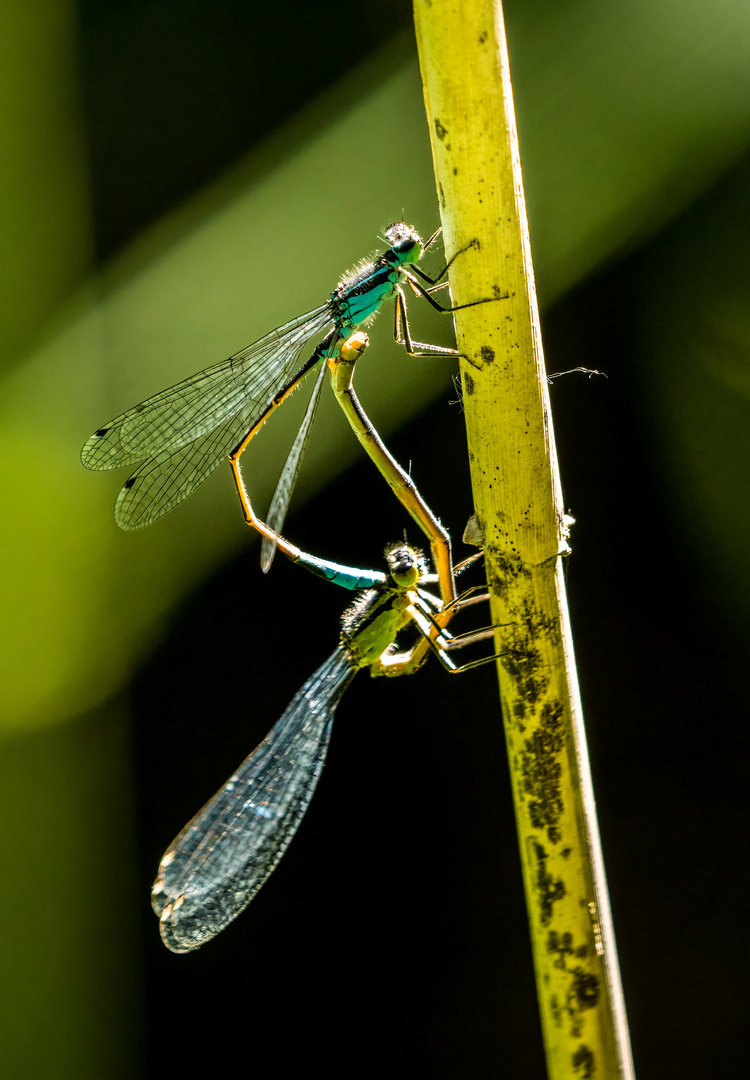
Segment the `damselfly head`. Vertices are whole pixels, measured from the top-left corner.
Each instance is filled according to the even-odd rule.
[[[392,250],[401,256],[401,262],[417,262],[421,256],[423,244],[422,240],[418,232],[411,226],[403,222],[398,222],[390,225],[385,232],[385,239],[391,246]]]
[[[418,582],[427,569],[425,559],[422,552],[405,544],[395,544],[386,549],[385,555],[389,574],[395,584],[400,588],[408,589]]]

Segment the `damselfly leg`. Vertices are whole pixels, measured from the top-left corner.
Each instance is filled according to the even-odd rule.
[[[82,462],[89,470],[105,470],[136,466],[117,496],[114,520],[125,530],[142,528],[161,518],[191,494],[227,456],[239,457],[262,425],[307,374],[337,352],[340,341],[377,312],[386,301],[397,298],[400,284],[421,258],[426,247],[413,227],[398,221],[384,233],[389,248],[342,278],[325,303],[277,328],[219,364],[210,367],[157,394],[121,414],[94,432],[82,449]],[[285,489],[291,488],[298,466],[292,461]],[[304,358],[315,339],[321,339]]]
[[[449,286],[449,281],[442,281],[455,259],[474,246],[472,242],[456,253],[433,279],[413,262],[411,271],[402,266],[400,270],[400,280],[394,283],[392,294],[394,298],[394,340],[405,349],[408,355],[416,357],[433,356],[458,356],[456,349],[416,341],[412,339],[409,326],[405,293],[400,281],[407,282],[416,296],[423,296],[436,311],[446,314],[487,301],[481,300],[462,305],[443,307],[430,294]],[[319,376],[301,426],[284,466],[266,516],[267,523],[277,532],[281,532],[298,476],[322,389],[322,380]],[[270,569],[275,550],[271,542],[264,538],[261,547],[261,567],[264,573]],[[443,230],[439,227],[422,247],[422,254],[429,249]],[[337,356],[335,347],[330,347],[329,362]],[[425,289],[414,273],[432,287]],[[246,447],[241,445],[235,453],[238,458]]]
[[[343,616],[340,642],[328,659],[310,676],[262,743],[248,756],[223,787],[181,831],[162,858],[152,893],[152,906],[159,917],[161,937],[168,948],[177,953],[191,951],[212,939],[244,910],[274,870],[296,832],[314,793],[325,761],[337,705],[358,670],[369,668],[373,674],[408,674],[417,669],[416,652],[392,655],[399,634],[410,627],[430,637],[436,628],[422,613],[433,608],[439,612],[441,601],[422,587],[434,580],[421,553],[405,545],[393,545],[386,551],[387,571],[357,571],[359,584],[351,582],[346,587],[368,589]],[[316,563],[320,572],[321,561],[300,553],[303,564]],[[343,569],[327,563],[331,581]],[[286,554],[290,546],[285,542],[278,544]]]

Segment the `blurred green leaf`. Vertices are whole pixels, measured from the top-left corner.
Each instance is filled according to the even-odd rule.
[[[375,246],[374,233],[402,210],[426,232],[436,223],[427,143],[416,72],[411,63],[376,87],[365,69],[362,98],[350,102],[356,80],[347,80],[341,94],[351,103],[332,123],[306,138],[304,118],[265,154],[273,165],[263,171],[263,150],[128,250],[78,303],[75,311],[3,389],[4,470],[16,487],[7,507],[14,527],[6,533],[6,564],[18,567],[3,637],[9,642],[1,712],[7,725],[48,723],[75,714],[110,694],[146,647],[173,599],[231,550],[247,543],[226,476],[217,479],[162,523],[136,536],[119,535],[111,522],[111,504],[124,475],[88,476],[77,464],[78,449],[91,430],[140,398],[234,351],[293,314],[318,304],[347,265]],[[695,5],[679,8],[679,37],[674,34],[674,3],[600,10],[585,4],[537,7],[532,28],[521,10],[509,14],[524,163],[536,241],[536,267],[546,296],[557,295],[599,264],[637,242],[675,215],[743,146],[750,123],[750,70],[739,61],[748,8],[737,3],[720,22]],[[449,370],[423,378],[424,369],[379,346],[376,361],[361,372],[369,406],[386,433],[446,386]],[[262,507],[292,428],[293,408],[284,408],[247,455],[253,496]],[[340,470],[355,448],[328,411],[320,424],[336,433],[314,449],[300,496],[320,485],[332,462]],[[44,678],[29,679],[28,658],[41,644],[48,659]],[[25,462],[40,463],[32,486]]]
[[[127,921],[109,922],[125,886],[111,879],[112,850],[124,880],[129,864],[127,828],[112,816],[112,799],[126,802],[127,747],[104,737],[106,718],[72,722],[116,693],[158,637],[174,602],[231,553],[249,544],[227,470],[157,526],[136,534],[120,534],[112,520],[113,501],[125,474],[87,474],[78,461],[80,446],[96,427],[149,394],[232,353],[274,325],[321,302],[341,272],[376,246],[375,234],[403,214],[425,233],[437,225],[437,206],[415,61],[395,72],[377,56],[188,205],[179,208],[60,306],[84,275],[89,244],[88,193],[76,91],[73,8],[48,1],[40,7],[5,6],[0,21],[4,237],[2,343],[8,362],[0,393],[0,464],[3,480],[0,718],[8,738],[4,780],[7,864],[15,868],[3,905],[3,923],[16,935],[6,961],[4,1008],[18,1057],[3,1056],[9,1076],[20,1061],[36,1076],[113,1075],[108,1040],[125,1042],[127,1021],[110,1015],[133,984],[120,965],[134,938]],[[642,376],[673,480],[670,496],[683,507],[686,531],[742,608],[750,588],[744,556],[748,377],[746,187],[725,190],[716,180],[746,154],[750,124],[749,6],[741,1],[714,6],[663,0],[611,4],[550,2],[506,4],[523,161],[541,296],[548,301],[646,241],[660,247],[653,274],[645,275],[633,321],[641,338]],[[358,376],[358,391],[385,436],[448,386],[453,365],[422,367],[388,346],[390,320],[385,316]],[[302,403],[293,399],[270,423],[247,455],[246,475],[259,510],[270,493]],[[358,451],[332,406],[322,413],[300,497],[320,487]],[[414,319],[434,341],[446,328],[417,309]],[[346,561],[347,552],[321,536],[320,553]],[[685,212],[709,188],[699,215]]]

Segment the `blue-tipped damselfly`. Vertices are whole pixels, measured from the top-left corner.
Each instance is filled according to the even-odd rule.
[[[92,471],[137,466],[122,488],[115,503],[115,521],[126,531],[152,524],[191,494],[226,457],[237,461],[257,431],[306,374],[336,354],[344,337],[375,315],[386,300],[395,299],[395,335],[411,355],[431,353],[453,355],[455,350],[413,341],[408,325],[404,283],[442,313],[458,309],[441,306],[430,293],[440,288],[449,263],[433,278],[416,265],[440,233],[440,229],[424,243],[414,228],[399,221],[384,232],[389,248],[344,276],[323,305],[289,321],[227,359],[143,401],[97,430],[82,447],[82,463]],[[323,382],[321,369],[302,429],[287,463],[274,504],[272,522],[280,530]],[[304,360],[299,359],[314,338],[323,336]]]

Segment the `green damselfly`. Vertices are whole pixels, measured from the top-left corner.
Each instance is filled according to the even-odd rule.
[[[307,680],[267,736],[199,813],[186,825],[164,854],[152,892],[152,905],[160,920],[161,937],[169,949],[178,953],[191,951],[212,939],[244,910],[276,867],[297,830],[314,793],[326,758],[336,706],[358,670],[369,668],[372,674],[399,675],[412,673],[424,661],[426,643],[449,671],[457,673],[492,658],[456,666],[447,651],[487,638],[492,628],[454,637],[438,624],[436,615],[448,616],[464,604],[460,597],[446,613],[440,600],[424,587],[437,579],[428,573],[426,561],[418,551],[402,543],[386,550],[387,573],[345,567],[309,556],[279,538],[279,549],[312,571],[348,589],[367,589],[343,616],[340,641],[335,650]],[[405,651],[399,651],[397,636],[409,627],[415,628],[419,641]]]
[[[390,456],[362,411],[351,386],[354,363],[367,345],[366,334],[356,334],[342,346],[339,356],[330,362],[335,392],[345,397],[347,416],[369,454],[429,540],[438,574],[430,574],[422,553],[403,543],[386,550],[387,573],[350,567],[311,556],[277,534],[255,515],[237,462],[233,466],[246,520],[287,557],[319,576],[349,590],[365,590],[344,615],[339,646],[304,684],[269,734],[171,844],[161,863],[152,898],[164,943],[174,952],[188,952],[213,938],[247,906],[275,868],[294,835],[311,800],[325,761],[336,706],[357,671],[368,667],[373,675],[398,676],[415,672],[432,651],[450,673],[459,673],[494,659],[493,655],[456,666],[448,653],[492,636],[492,626],[454,636],[445,628],[458,611],[488,598],[480,586],[457,595],[454,576],[482,556],[479,552],[454,568],[450,563],[450,537],[418,492],[412,480]],[[399,648],[397,638],[410,627],[417,640],[406,649]],[[438,597],[427,586],[438,585]]]
[[[424,243],[414,228],[400,221],[384,232],[388,249],[344,276],[323,305],[286,323],[218,365],[208,368],[153,396],[99,428],[83,446],[82,464],[95,471],[137,465],[121,490],[115,503],[115,521],[126,531],[147,526],[171,510],[192,493],[226,457],[236,462],[260,427],[310,370],[321,367],[303,423],[286,465],[269,515],[271,524],[280,531],[321,390],[326,359],[335,356],[344,338],[375,315],[386,300],[395,299],[395,336],[411,355],[434,353],[454,356],[455,350],[412,341],[408,323],[404,282],[441,312],[452,312],[458,308],[441,306],[430,293],[444,287],[449,263],[433,278],[416,264],[439,236],[439,229]],[[315,336],[324,335],[304,361],[299,358]]]

